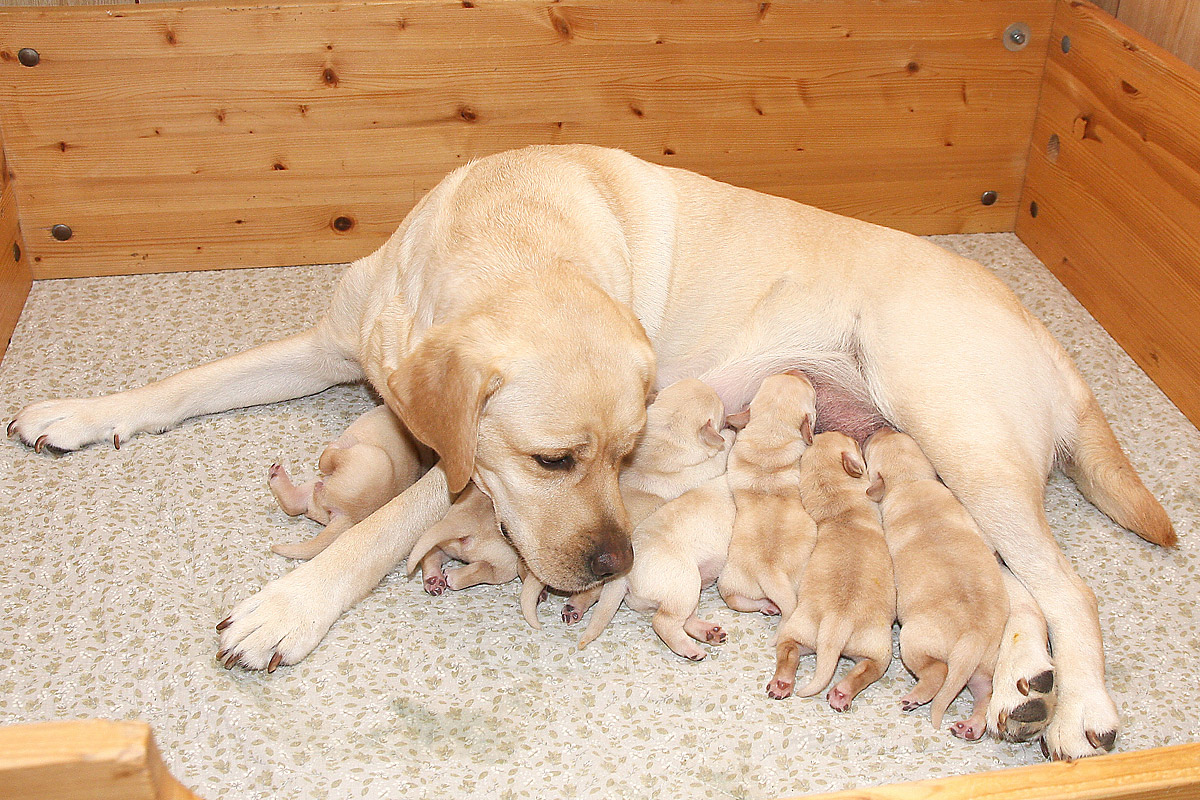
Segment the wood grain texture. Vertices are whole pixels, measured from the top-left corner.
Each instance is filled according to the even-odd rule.
[[[9,800],[199,800],[171,776],[162,761],[149,726],[141,721],[79,720],[0,727],[0,795]]]
[[[1200,426],[1200,74],[1089,4],[1061,0],[1052,39],[1070,36],[1070,51],[1052,45],[1035,130],[1017,233],[1192,421]],[[1058,140],[1057,152],[1048,145],[1052,136]]]
[[[1193,800],[1200,796],[1200,743],[1089,758],[1071,763],[1050,763],[1034,766],[819,795],[808,795],[804,800]]]
[[[31,287],[30,261],[22,240],[14,187],[10,183],[3,155],[4,148],[0,147],[0,360],[3,358]]]
[[[1193,67],[1200,68],[1200,0],[1121,0],[1117,18],[1152,41],[1168,50]]]
[[[327,3],[294,1],[277,7],[210,5],[0,9],[0,108],[35,277],[344,261],[368,253],[386,238],[416,201],[450,170],[477,156],[534,143],[584,142],[621,147],[645,158],[919,233],[1010,230],[1014,222],[1054,0],[809,1],[748,3],[737,0],[429,0]],[[1016,20],[1032,26],[1027,48],[1013,53],[1002,46],[1003,29]],[[39,50],[40,64],[24,68],[14,56],[22,46]],[[58,243],[48,233],[56,223],[70,224],[75,236]],[[986,207],[979,200],[990,189],[999,201]]]

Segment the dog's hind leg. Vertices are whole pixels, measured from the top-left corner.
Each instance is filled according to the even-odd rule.
[[[309,511],[317,481],[314,479],[297,486],[293,482],[285,467],[277,463],[269,468],[268,477],[269,487],[278,504],[290,517],[305,514]]]
[[[868,657],[864,657],[859,660],[853,669],[828,692],[827,699],[831,707],[838,712],[849,710],[852,701],[861,691],[881,677],[887,669],[887,663]]]
[[[364,375],[357,363],[335,345],[331,333],[321,325],[301,333],[183,371],[159,381],[140,387],[100,397],[43,401],[23,408],[9,426],[8,433],[39,450],[45,447],[69,452],[99,441],[111,441],[117,446],[139,432],[162,432],[189,418],[231,409],[275,402],[313,394],[338,383],[360,380]]]
[[[900,701],[903,712],[910,712],[931,701],[943,685],[947,672],[947,663],[923,654],[920,658],[910,658],[906,661],[917,678],[917,683]]]

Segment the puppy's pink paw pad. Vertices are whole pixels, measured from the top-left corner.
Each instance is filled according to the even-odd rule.
[[[957,722],[950,726],[949,731],[956,737],[969,741],[975,741],[982,737],[985,725],[966,722]]]
[[[761,610],[762,614],[770,616],[778,616],[782,613],[780,608],[774,603],[768,600]]]
[[[562,621],[568,625],[578,623],[582,618],[582,613],[577,609],[570,605],[564,605],[562,612]]]
[[[843,712],[848,710],[851,705],[851,699],[847,694],[835,687],[831,689],[826,698],[832,708],[836,711]]]
[[[775,679],[768,683],[767,690],[767,695],[773,699],[779,700],[789,697],[793,693],[794,683],[778,679]]]
[[[441,596],[446,590],[448,585],[444,577],[439,575],[426,578],[423,583],[425,591],[429,594],[435,596]]]

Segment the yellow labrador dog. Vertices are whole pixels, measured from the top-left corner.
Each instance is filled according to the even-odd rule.
[[[303,333],[128,391],[102,397],[41,402],[20,410],[8,431],[35,448],[70,449],[169,428],[187,417],[309,394],[339,382],[368,379],[414,435],[442,459],[407,491],[346,532],[318,555],[238,605],[222,625],[221,646],[247,668],[297,662],[314,648],[336,618],[374,588],[471,478],[493,500],[498,521],[538,577],[571,591],[624,571],[631,562],[629,522],[617,488],[618,469],[644,422],[646,393],[684,377],[698,377],[716,388],[731,413],[745,406],[764,376],[797,369],[855,413],[874,414],[913,436],[1000,554],[1045,611],[1057,665],[1058,708],[1043,735],[1053,755],[1079,757],[1112,747],[1119,719],[1104,686],[1104,662],[1095,596],[1080,580],[1054,541],[1043,510],[1044,481],[1057,456],[1089,499],[1118,522],[1152,542],[1169,546],[1175,537],[1166,513],[1142,485],[1069,357],[1005,286],[982,267],[920,238],[647,162],[620,151],[580,145],[530,147],[480,159],[452,172],[422,200],[380,250],[350,265],[320,323]]]

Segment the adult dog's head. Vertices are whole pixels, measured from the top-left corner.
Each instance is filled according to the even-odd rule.
[[[554,588],[574,592],[628,570],[632,562],[631,526],[619,493],[618,474],[623,461],[633,449],[646,420],[646,400],[654,378],[654,353],[635,315],[587,280],[571,280],[548,287],[512,287],[489,295],[488,301],[429,329],[387,381],[401,417],[415,436],[438,453],[452,493],[459,491],[472,479],[493,501],[499,525],[537,577]]]

